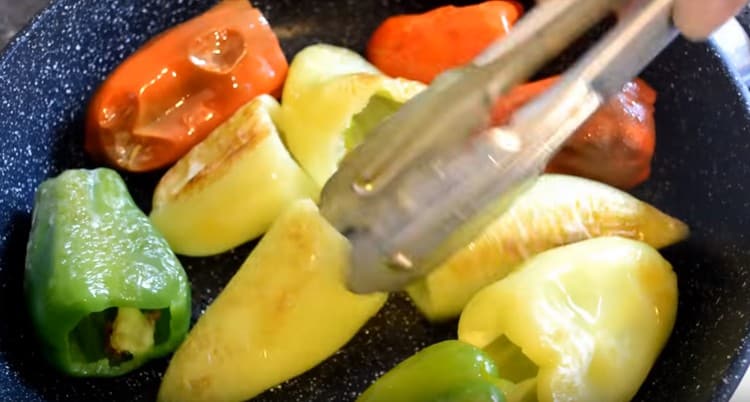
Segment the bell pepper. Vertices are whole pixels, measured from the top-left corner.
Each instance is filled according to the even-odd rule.
[[[515,382],[536,381],[536,394],[540,402],[563,401],[586,401],[611,402],[631,400],[643,382],[670,335],[675,321],[678,293],[676,276],[670,264],[653,248],[642,242],[618,237],[602,237],[547,251],[527,261],[513,274],[485,288],[475,295],[461,314],[458,330],[460,340],[484,349],[494,360],[501,374]]]
[[[372,384],[364,393],[359,396],[356,402],[489,402],[505,402],[505,398],[503,389],[507,387],[499,377],[497,368],[491,358],[479,348],[457,340],[449,340],[429,346],[403,361]]]
[[[239,108],[260,94],[279,94],[285,78],[288,66],[278,40],[262,13],[246,0],[224,0],[206,12],[168,30],[152,39],[115,69],[96,92],[88,108],[85,138],[85,150],[93,157],[120,169],[136,172],[151,171],[173,164]]]
[[[469,245],[452,256],[448,261],[424,278],[410,285],[407,290],[411,298],[426,317],[434,322],[457,317],[466,304],[476,292],[511,273],[525,260],[541,252],[560,246],[595,237],[614,235],[643,241],[657,248],[665,247],[685,238],[689,231],[687,225],[626,193],[601,183],[578,177],[552,174],[546,174],[539,178],[535,184],[518,198],[507,211],[492,223]]]
[[[269,95],[261,95],[241,108],[175,164],[162,178],[155,190],[150,217],[155,226],[165,236],[175,253],[193,256],[203,256],[221,253],[257,237],[266,231],[273,221],[297,199],[318,197],[318,188],[294,160],[285,147],[274,122],[279,109],[277,101]]]
[[[161,402],[222,401],[243,401],[310,369],[332,355],[347,343],[372,316],[376,314],[386,301],[387,295],[383,293],[364,295],[351,293],[345,286],[345,275],[349,268],[350,244],[320,214],[312,200],[300,200],[291,205],[275,222],[220,294],[194,326],[187,338],[174,355],[163,378],[158,397]]]
[[[612,97],[583,124],[546,166],[546,172],[568,174],[589,178],[623,189],[629,189],[643,182],[650,176],[651,164],[655,149],[655,133],[654,104],[656,100],[656,91],[640,78],[624,85],[621,91]],[[499,99],[494,106],[492,120],[493,125],[502,125],[507,124],[513,112],[551,87],[557,82],[558,76],[518,86]]]
[[[321,44],[307,47],[295,56],[290,67],[282,98],[282,105],[278,120],[279,129],[283,133],[285,142],[293,156],[321,188],[337,169],[339,163],[346,153],[360,143],[371,129],[398,109],[401,105],[424,89],[425,85],[417,82],[385,76],[359,55],[348,49]]]
[[[191,312],[189,283],[182,266],[165,241],[135,204],[118,174],[110,169],[81,170],[67,171],[42,183],[37,190],[27,251],[24,282],[26,299],[32,322],[48,360],[62,371],[74,376],[116,376],[129,372],[151,359],[165,355],[175,349],[187,333]]]
[[[476,57],[488,46],[496,40],[505,36],[514,24],[522,16],[523,8],[516,1],[487,1],[477,4],[459,7],[453,6],[443,6],[421,14],[399,15],[388,18],[374,32],[367,46],[367,57],[376,66],[390,76],[399,77],[430,83],[438,75],[447,70],[464,65]]]

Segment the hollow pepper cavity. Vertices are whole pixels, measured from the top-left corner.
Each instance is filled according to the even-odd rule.
[[[184,338],[190,322],[190,287],[184,270],[166,242],[136,205],[119,175],[110,169],[80,170],[67,171],[42,183],[36,193],[31,232],[27,248],[25,275],[25,293],[32,322],[46,358],[61,371],[74,376],[112,377],[131,371],[149,360],[170,353]]]

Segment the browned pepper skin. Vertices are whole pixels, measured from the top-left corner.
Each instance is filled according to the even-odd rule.
[[[546,167],[546,172],[575,175],[599,181],[623,189],[630,189],[646,180],[650,174],[655,145],[654,104],[656,100],[656,92],[643,80],[637,79],[626,84],[620,93],[613,97],[582,125]],[[507,124],[512,112],[549,88],[557,81],[558,77],[551,77],[546,79],[519,86],[498,101],[493,111],[493,124],[498,125]]]

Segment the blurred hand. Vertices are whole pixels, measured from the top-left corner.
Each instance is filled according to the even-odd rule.
[[[674,18],[676,25],[687,38],[694,40],[699,40],[707,38],[712,32],[738,13],[744,5],[748,4],[749,0],[675,0]],[[556,0],[537,0],[537,2],[554,1]]]
[[[675,24],[682,32],[687,37],[694,40],[704,39],[710,35],[713,31],[739,12],[743,6],[747,4],[749,0],[676,0],[674,15]]]

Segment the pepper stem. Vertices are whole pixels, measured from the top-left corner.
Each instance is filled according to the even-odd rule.
[[[154,345],[154,337],[156,321],[158,320],[159,312],[149,313],[144,314],[137,308],[123,307],[118,309],[117,315],[113,323],[109,342],[112,349],[119,354],[141,355],[151,349]]]
[[[506,402],[538,402],[537,393],[537,380],[535,376],[534,378],[528,379],[516,384],[511,383],[502,385],[498,384],[498,386],[504,393]],[[500,382],[505,381],[501,379]]]
[[[537,365],[523,353],[522,349],[508,339],[505,335],[501,335],[483,349],[494,361],[502,378],[496,381],[496,385],[502,390],[506,398],[506,402],[537,402],[537,377],[539,369]]]
[[[523,353],[520,347],[509,340],[506,336],[502,335],[497,338],[483,349],[494,361],[502,377],[516,383],[536,377],[539,369],[537,365]]]

